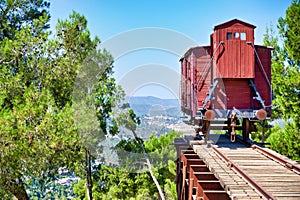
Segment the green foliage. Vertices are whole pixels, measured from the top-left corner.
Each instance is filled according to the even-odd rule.
[[[5,188],[2,188],[0,185],[0,195],[2,199],[13,199],[13,195],[12,194],[7,192]]]
[[[108,132],[113,135],[118,133],[118,125],[113,116],[113,109],[124,97],[124,93],[112,77],[113,57],[105,50],[96,50],[100,41],[96,36],[93,40],[87,26],[87,21],[85,17],[75,12],[71,13],[68,19],[58,21],[55,34],[51,39],[47,30],[50,17],[48,10],[50,2],[42,0],[0,0],[0,67],[0,147],[1,151],[0,160],[0,188],[1,196],[14,194],[18,198],[27,199],[25,184],[32,189],[32,182],[23,179],[39,180],[41,187],[40,192],[45,193],[45,180],[52,180],[60,167],[65,167],[82,175],[84,151],[97,150],[97,154],[101,152],[101,148],[93,149]]]
[[[30,199],[48,200],[49,199],[66,199],[74,196],[73,190],[73,184],[77,181],[69,179],[73,175],[70,173],[64,173],[57,175],[54,177],[46,177],[38,178],[32,177],[29,179],[25,181],[27,188],[28,195]],[[65,180],[67,182],[62,183],[57,180],[63,181],[61,180]]]
[[[275,32],[272,27],[267,29],[264,40],[264,44],[268,46],[273,46],[274,50],[272,56],[272,85],[274,97],[273,104],[274,107],[273,112],[273,118],[276,119],[280,118],[287,121],[284,129],[280,129],[279,126],[275,126],[267,140],[271,145],[270,147],[280,153],[288,156],[293,159],[299,160],[300,126],[300,106],[299,102],[300,92],[300,50],[300,9],[299,0],[294,0],[287,10],[285,17],[278,20],[279,36],[276,36]],[[283,46],[278,45],[281,39],[283,42]]]
[[[300,161],[300,142],[299,144],[300,138],[300,128],[293,122],[288,122],[283,129],[277,125],[272,129],[272,133],[268,139],[266,140],[271,144],[270,148],[276,151],[281,154],[285,155],[291,158],[292,159]]]
[[[99,43],[99,39],[97,37],[92,40],[90,34],[89,30],[87,28],[87,21],[85,17],[75,12],[73,12],[67,20],[59,20],[56,29],[56,36],[55,40],[49,42],[51,46],[51,52],[49,52],[51,58],[54,59],[50,66],[52,74],[50,82],[51,84],[51,90],[55,97],[57,97],[56,102],[59,107],[63,107],[66,103],[72,101],[72,96],[74,83],[81,67],[86,67],[85,63],[87,58],[95,54],[96,48]]]
[[[111,77],[113,73],[112,69],[113,59],[111,55],[105,50],[101,51],[95,51],[88,56],[84,61],[82,67],[79,71],[74,84],[73,97],[73,107],[75,111],[76,119],[76,124],[82,140],[88,150],[95,156],[98,156],[93,153],[101,153],[100,149],[96,149],[98,143],[105,138],[106,134],[114,135],[118,133],[118,125],[114,119],[113,110],[123,99],[125,95],[120,86],[115,83],[115,79]]]
[[[293,0],[292,4],[290,5],[286,11],[286,15],[285,18],[279,18],[278,23],[279,32],[284,41],[284,49],[286,53],[287,51],[288,58],[293,61],[294,64],[300,66],[300,25],[300,7],[299,0]]]
[[[95,169],[93,176],[93,192],[95,199],[158,199],[158,191],[148,171],[138,173],[135,171],[130,170],[125,167],[115,166],[107,166],[100,164]],[[176,158],[176,153],[173,145],[171,144],[175,138],[180,134],[176,132],[173,132],[162,135],[158,138],[152,134],[149,140],[143,141],[139,139],[143,144],[153,163],[153,170],[159,182],[163,189],[166,199],[176,199],[176,186],[175,182],[176,174],[176,166],[175,162]],[[131,139],[127,140],[122,140],[115,149],[120,152],[128,152],[124,154],[118,153],[119,163],[124,161],[130,154],[135,153],[139,159],[135,161],[144,162],[142,157],[140,145],[138,143],[135,139]],[[85,182],[83,181],[74,186],[74,192],[77,196],[77,199],[87,199],[86,195],[83,191]]]
[[[40,19],[40,17],[46,17],[48,22],[50,18],[49,12],[48,11],[50,4],[48,0],[0,0],[0,41],[6,38],[12,39],[18,31],[20,31],[23,26],[33,26],[34,21]],[[42,29],[50,28],[48,27],[50,26],[46,23],[44,23]],[[34,33],[39,34],[40,29],[36,29]]]
[[[120,126],[122,126],[131,131],[132,131],[134,135],[137,127],[141,122],[140,119],[129,106],[129,105],[130,104],[126,103],[122,105],[120,110],[117,113],[116,111],[117,116],[115,119],[117,124]]]
[[[121,140],[114,148],[117,152],[119,150],[128,152],[137,153],[142,153],[142,151],[140,147],[139,146],[138,139],[141,143],[145,142],[141,139],[143,138],[137,138],[137,140],[136,139]]]
[[[82,199],[87,199],[87,197],[85,198],[86,194],[86,188],[85,186],[86,182],[85,180],[81,180],[76,184],[74,185],[73,190],[77,197],[77,199]]]
[[[256,141],[257,142],[262,142],[262,134],[264,131],[264,142],[266,142],[266,140],[270,135],[272,132],[272,125],[268,124],[270,123],[266,121],[263,121],[256,125],[257,130],[256,132],[252,132],[251,135],[252,140]]]
[[[119,105],[122,99],[124,101],[125,94],[121,87],[116,84],[115,79],[111,77],[112,73],[112,56],[105,51],[104,51],[102,55],[107,55],[107,59],[110,63],[105,63],[110,67],[104,66],[104,70],[99,78],[98,83],[96,87],[95,102],[95,106],[97,111],[96,115],[100,123],[101,128],[105,134],[110,133],[108,134],[114,135],[118,133],[118,125],[115,118],[116,116],[113,115],[113,109]]]
[[[0,61],[1,66],[0,73],[0,147],[1,151],[0,160],[0,178],[1,194],[9,195],[13,194],[19,198],[26,198],[24,178],[42,179],[52,177],[56,174],[58,169],[62,167],[79,172],[82,168],[82,161],[84,160],[83,147],[75,122],[74,111],[72,107],[72,99],[73,85],[78,72],[84,61],[90,54],[95,53],[99,38],[91,39],[86,19],[74,11],[67,20],[60,20],[56,28],[56,34],[53,39],[49,39],[50,34],[46,29],[49,17],[47,9],[50,5],[45,1],[24,1],[1,1],[0,47],[1,56]],[[102,56],[100,51],[97,56]]]
[[[278,46],[278,38],[273,35],[275,35],[274,31],[267,31],[265,38],[265,44],[274,46],[274,50],[272,60],[272,85],[275,97],[273,104],[277,107],[275,110],[275,117],[282,118],[287,120],[292,118],[299,127],[300,125],[300,107],[299,103],[300,89],[300,81],[299,77],[300,73],[300,55],[299,51],[300,47],[300,35],[300,19],[300,11],[299,13],[300,8],[299,1],[293,1],[289,8],[287,9],[285,18],[280,18],[278,27],[281,38],[283,41],[283,47]]]

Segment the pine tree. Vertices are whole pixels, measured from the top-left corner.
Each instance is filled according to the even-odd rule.
[[[25,182],[32,177],[43,179],[54,176],[61,166],[74,171],[82,170],[85,146],[76,124],[76,114],[72,105],[73,86],[79,71],[87,57],[97,52],[98,38],[91,39],[90,33],[87,28],[87,22],[83,15],[73,12],[67,20],[59,20],[54,38],[49,38],[50,32],[46,30],[49,17],[47,9],[50,5],[45,1],[1,1],[0,50],[1,55],[0,60],[1,67],[0,72],[0,147],[1,151],[0,158],[0,193],[7,196],[13,195],[19,199],[28,199]],[[98,56],[102,58],[103,62],[109,60],[109,63],[102,63],[111,65],[111,60],[107,53],[98,52]],[[112,85],[114,80],[110,80]]]
[[[268,28],[264,40],[265,45],[274,47],[272,58],[272,85],[274,97],[273,104],[273,118],[278,119],[278,118],[286,120],[287,123],[282,131],[277,126],[266,141],[271,143],[271,148],[294,159],[300,160],[299,146],[300,138],[299,139],[300,131],[300,106],[299,102],[300,92],[300,82],[299,78],[300,74],[300,56],[299,52],[300,46],[300,35],[300,9],[299,0],[294,0],[287,10],[285,18],[281,18],[278,20],[279,36],[275,36],[275,32],[272,28]],[[283,42],[283,46],[278,45],[281,39]]]

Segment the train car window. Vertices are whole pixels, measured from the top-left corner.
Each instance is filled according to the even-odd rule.
[[[226,39],[228,40],[232,40],[232,32],[227,32]]]
[[[241,32],[240,35],[240,39],[242,40],[246,40],[246,33],[245,32]]]
[[[239,32],[235,32],[234,34],[234,38],[239,38]]]

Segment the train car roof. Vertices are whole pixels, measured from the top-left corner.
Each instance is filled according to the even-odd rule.
[[[186,58],[191,55],[192,52],[200,49],[205,49],[210,48],[210,45],[205,45],[207,46],[199,46],[193,47],[187,50],[183,56],[178,60],[181,61],[185,58]]]
[[[265,48],[269,49],[274,50],[274,47],[270,46],[256,45],[253,46],[260,48]]]
[[[249,23],[242,21],[238,19],[234,19],[229,21],[228,21],[224,23],[217,25],[214,27],[214,30],[225,28],[237,23],[239,23],[245,26],[255,29],[257,27]]]

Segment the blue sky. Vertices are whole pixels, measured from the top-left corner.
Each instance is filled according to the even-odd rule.
[[[155,96],[163,98],[176,98],[179,92],[179,89],[173,90],[178,86],[171,87],[167,85],[166,80],[157,81],[157,77],[149,78],[149,76],[155,76],[155,73],[142,74],[136,69],[146,66],[157,70],[161,69],[156,66],[162,66],[161,73],[165,73],[165,79],[173,80],[172,84],[179,83],[178,77],[168,76],[168,74],[179,73],[180,66],[178,61],[183,50],[175,52],[169,49],[176,47],[176,44],[181,45],[175,40],[176,36],[184,36],[194,42],[195,45],[205,45],[209,44],[209,36],[212,32],[214,26],[232,19],[237,18],[252,24],[256,26],[255,33],[255,44],[262,44],[263,36],[267,25],[271,23],[275,26],[279,17],[284,17],[285,11],[292,1],[290,0],[254,0],[250,1],[236,0],[211,1],[205,0],[105,0],[52,0],[50,8],[51,20],[51,26],[53,29],[58,19],[65,19],[74,10],[84,15],[88,21],[88,27],[92,34],[98,36],[104,44],[127,32],[131,36],[130,40],[125,43],[120,42],[120,46],[115,46],[116,49],[127,44],[135,42],[135,38],[141,37],[145,40],[158,40],[158,43],[153,44],[150,49],[145,47],[137,49],[130,49],[122,55],[115,55],[115,77],[119,83],[125,84],[125,89],[129,82],[123,83],[127,75],[134,76],[142,80],[131,90],[129,95],[142,96]],[[171,33],[170,38],[166,40],[157,36],[153,36],[151,30],[148,34],[139,35],[136,30],[150,27],[154,30],[165,29]],[[167,43],[171,43],[165,47],[163,43]],[[142,82],[147,77],[148,81]]]

